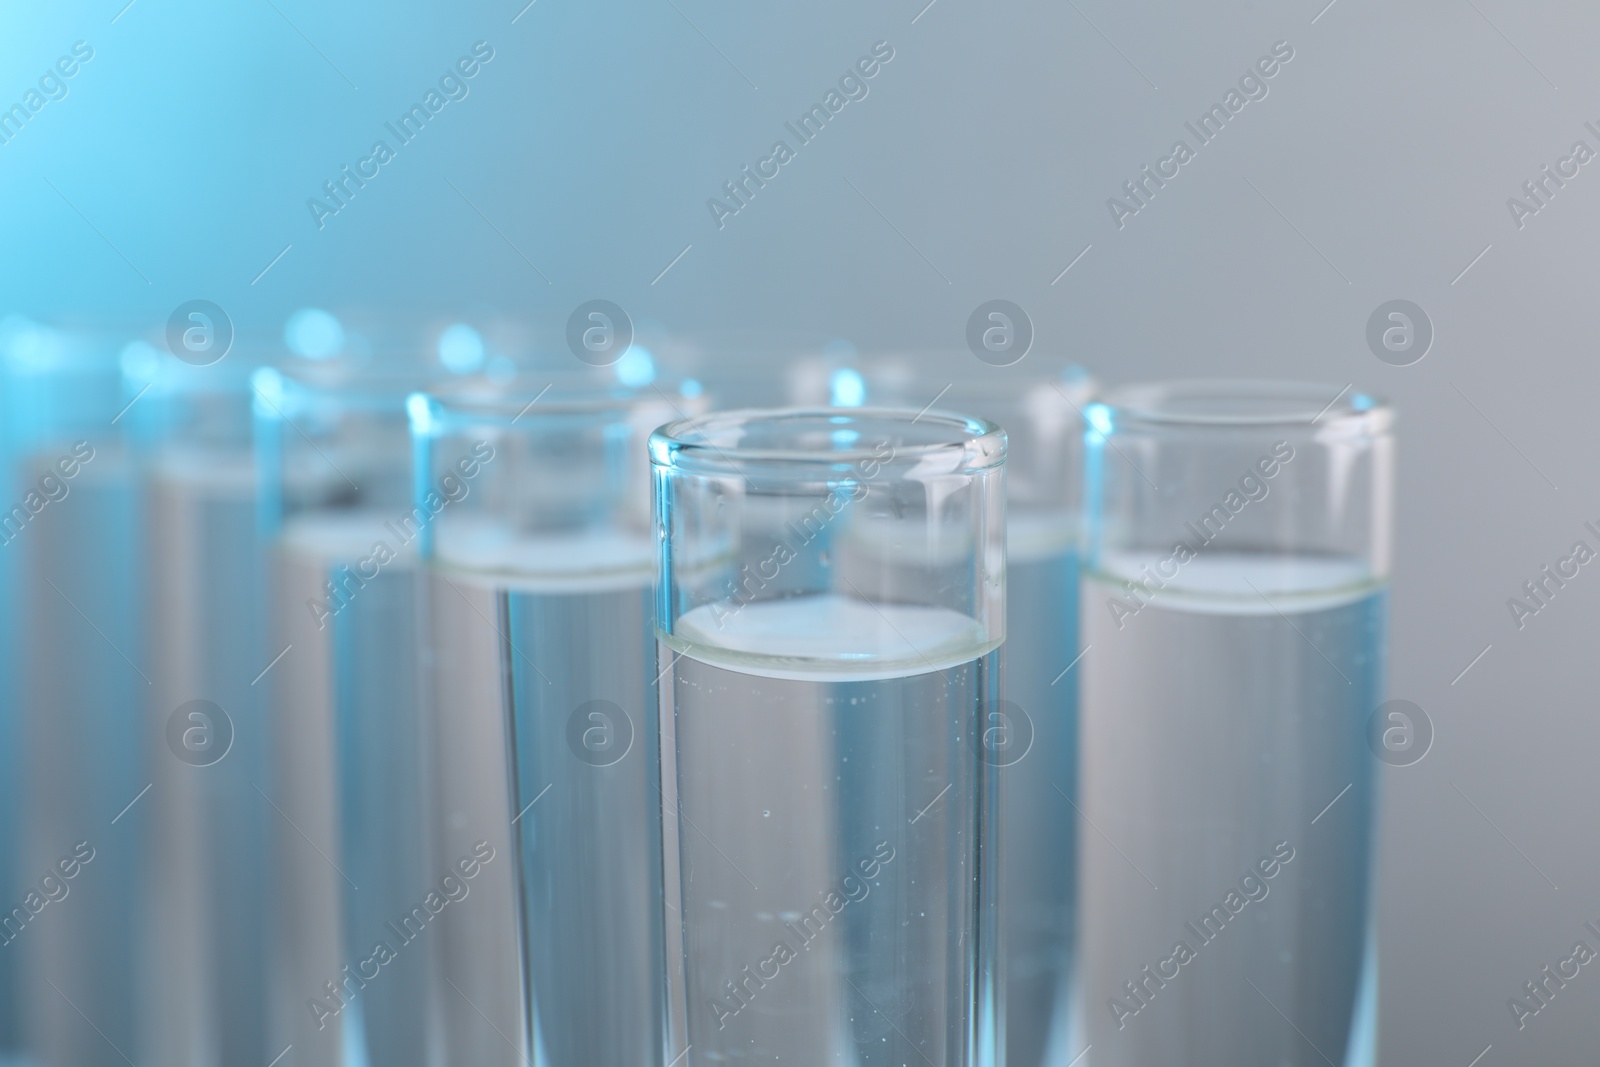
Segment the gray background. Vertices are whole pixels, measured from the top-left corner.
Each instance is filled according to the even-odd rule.
[[[579,301],[602,296],[671,328],[756,326],[843,334],[863,344],[960,346],[968,312],[994,296],[1019,302],[1037,325],[1036,349],[1069,352],[1110,381],[1188,374],[1256,374],[1352,383],[1395,400],[1401,443],[1391,694],[1420,703],[1437,729],[1433,751],[1414,767],[1386,769],[1380,893],[1382,1046],[1386,1063],[1493,1064],[1569,1064],[1594,1054],[1600,1032],[1600,967],[1589,967],[1519,1034],[1505,1002],[1600,919],[1593,638],[1600,564],[1590,565],[1519,631],[1505,601],[1576,541],[1600,512],[1592,435],[1593,240],[1600,231],[1600,162],[1589,165],[1519,230],[1505,201],[1582,138],[1600,111],[1593,8],[1483,1],[1142,4],[937,0],[737,4],[716,0],[628,0],[324,6],[311,0],[99,1],[0,13],[0,99],[9,104],[79,38],[97,54],[0,154],[0,314],[97,315],[153,331],[179,302],[202,296],[224,305],[241,331],[273,329],[299,305],[563,318]],[[481,38],[497,56],[345,210],[317,230],[304,202]],[[718,231],[704,203],[880,39],[896,58],[747,208]],[[1118,230],[1105,204],[1280,39],[1296,57],[1143,211]],[[1380,363],[1364,341],[1368,315],[1393,297],[1420,303],[1437,329],[1431,352],[1410,368]]]

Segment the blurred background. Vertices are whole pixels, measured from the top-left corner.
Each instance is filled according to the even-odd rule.
[[[1594,239],[1600,232],[1600,188],[1574,143],[1599,151],[1600,77],[1591,58],[1600,18],[1576,4],[1526,8],[1500,0],[1171,5],[954,0],[746,5],[707,0],[316,5],[302,0],[247,0],[234,4],[110,0],[7,7],[0,26],[0,312],[158,335],[176,307],[199,298],[219,304],[240,334],[276,334],[297,307],[335,307],[377,322],[515,316],[555,331],[587,299],[613,300],[645,331],[783,330],[837,337],[860,347],[962,347],[971,312],[989,299],[1014,301],[1032,321],[1035,352],[1075,358],[1108,383],[1167,376],[1236,374],[1311,379],[1388,396],[1401,414],[1390,694],[1419,704],[1435,731],[1425,760],[1384,770],[1378,911],[1382,942],[1380,1047],[1386,1063],[1570,1064],[1600,1039],[1600,978],[1583,973],[1520,1032],[1506,1004],[1600,920],[1593,636],[1600,582],[1584,570],[1521,625],[1507,603],[1600,522],[1600,477],[1592,460]],[[1124,190],[1160,161],[1263,57],[1292,55],[1164,185]],[[1397,298],[1420,307],[1432,339],[1410,364],[1369,344],[1369,319]],[[865,56],[878,69],[806,144],[790,131]],[[728,192],[782,140],[797,148],[764,185]],[[393,131],[417,103],[429,110],[402,138]],[[781,373],[752,353],[751,374]]]

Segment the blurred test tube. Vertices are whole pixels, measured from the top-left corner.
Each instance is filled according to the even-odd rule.
[[[130,395],[125,392],[120,335],[99,331],[67,331],[13,322],[5,344],[6,419],[12,461],[0,523],[0,551],[13,569],[18,659],[13,664],[23,714],[8,750],[21,756],[12,779],[26,799],[16,822],[22,864],[0,900],[0,954],[23,965],[21,1002],[25,1007],[25,1043],[40,1063],[109,1065],[133,1049],[135,1019],[128,991],[133,983],[138,871],[144,825],[136,815],[121,816],[145,784],[139,753],[149,682],[139,614],[144,592],[139,566],[142,511],[137,482],[118,421]]]
[[[256,683],[275,655],[265,640],[263,566],[256,525],[249,373],[276,346],[239,342],[222,361],[200,367],[167,360],[160,380],[136,408],[144,442],[148,516],[145,566],[152,593],[145,634],[150,645],[153,700],[148,729],[152,791],[145,801],[155,828],[148,862],[145,967],[140,985],[143,1058],[151,1062],[197,1064],[265,1062],[280,1050],[267,1050],[265,993],[268,938],[267,832],[278,815],[261,785],[265,780],[264,689]]]
[[[1077,779],[1079,570],[1083,409],[1093,398],[1095,383],[1081,367],[1061,356],[1041,352],[1004,367],[980,360],[969,352],[866,353],[858,362],[822,364],[800,379],[816,392],[796,399],[845,407],[888,405],[959,412],[995,421],[1007,432],[1007,607],[1003,700],[989,711],[984,734],[985,757],[1005,771],[1001,906],[1004,927],[1006,1051],[1009,1067],[1035,1067],[1069,1061],[1083,1049],[1071,1029],[1069,985],[1073,966]]]
[[[661,1065],[663,1000],[659,806],[650,617],[649,481],[643,445],[649,430],[695,402],[651,375],[636,389],[597,376],[535,375],[499,385],[482,381],[412,399],[417,510],[429,517],[423,540],[429,601],[424,639],[429,694],[437,710],[438,852],[470,886],[471,898],[446,910],[444,973],[456,996],[449,1018],[449,1048],[462,1063],[586,1067],[593,1064]]]
[[[429,732],[419,705],[415,651],[419,621],[416,563],[420,519],[412,509],[407,397],[445,369],[403,351],[360,362],[333,361],[256,372],[256,411],[263,528],[271,546],[272,648],[287,650],[264,684],[272,691],[272,793],[284,816],[276,824],[280,966],[274,980],[275,1046],[294,1045],[298,1064],[419,1065],[445,1062],[435,999],[451,993],[436,974],[440,935],[429,928],[450,892],[431,850]]]

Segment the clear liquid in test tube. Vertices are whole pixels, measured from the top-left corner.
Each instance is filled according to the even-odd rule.
[[[21,813],[25,791],[20,780],[20,743],[24,705],[18,676],[19,658],[16,649],[22,607],[18,584],[20,573],[15,553],[0,553],[0,808],[0,892],[8,898],[18,897],[26,884],[21,859]],[[0,400],[5,416],[0,422],[0,484],[6,497],[15,497],[28,482],[17,461],[27,446],[27,439],[19,430],[17,389],[11,383],[11,364],[37,327],[25,319],[10,317],[0,323]],[[20,953],[0,960],[0,1057],[20,1056],[24,1048]]]
[[[984,734],[987,758],[1005,767],[1001,859],[1001,913],[1003,926],[1005,1049],[1008,1067],[1042,1067],[1071,1061],[1083,1048],[1071,1025],[1070,998],[1076,907],[1078,672],[1082,648],[1078,635],[1083,409],[1094,393],[1094,381],[1077,365],[1042,352],[1012,366],[992,366],[963,351],[865,355],[855,364],[819,367],[812,379],[836,406],[898,405],[920,410],[936,400],[939,409],[969,412],[999,424],[1007,433],[1007,577],[1004,701],[989,713]]]
[[[674,412],[662,391],[638,394],[593,380],[531,379],[497,387],[481,382],[413,399],[418,503],[435,514],[425,533],[428,691],[435,710],[440,855],[473,873],[472,892],[446,929],[443,968],[458,988],[446,1025],[451,1050],[477,1064],[583,1065],[605,1063],[664,1064],[660,817],[651,600],[652,559],[645,435]]]
[[[266,689],[255,683],[277,652],[268,648],[265,571],[257,525],[256,475],[251,442],[250,348],[237,343],[227,359],[207,367],[190,367],[132,409],[161,424],[143,467],[147,497],[146,570],[151,592],[146,634],[150,649],[151,711],[146,728],[150,793],[141,803],[152,826],[142,938],[142,977],[139,986],[141,1059],[171,1063],[248,1063],[281,1050],[268,1051],[267,978],[271,955],[270,838],[275,813],[261,786],[267,780]]]
[[[673,423],[651,437],[661,551],[657,598],[673,1052],[687,1063],[888,1065],[923,1061],[962,1067],[995,1063],[997,1011],[994,839],[1000,770],[983,756],[980,723],[996,702],[1004,607],[1003,434],[989,423],[934,412],[738,411]]]
[[[439,976],[437,919],[458,884],[439,868],[432,846],[428,725],[423,716],[416,652],[420,617],[416,544],[423,518],[413,511],[406,398],[428,375],[391,358],[378,367],[340,361],[256,372],[255,401],[263,529],[271,544],[273,647],[288,650],[271,675],[274,803],[283,817],[275,824],[280,957],[272,990],[276,1047],[293,1044],[300,1063],[329,1065],[356,1062],[424,1065],[443,1061],[438,999],[451,995]]]
[[[0,550],[18,562],[18,600],[24,612],[16,670],[22,690],[14,707],[22,710],[15,751],[27,753],[14,772],[26,804],[20,859],[25,885],[6,888],[0,907],[0,953],[24,966],[26,1045],[41,1063],[111,1064],[135,1049],[134,984],[146,819],[126,812],[148,782],[142,760],[149,663],[141,626],[143,510],[135,462],[124,443],[125,426],[113,422],[132,394],[124,392],[120,336],[41,330],[31,357],[22,352],[7,366],[8,426],[20,448],[15,489],[0,510]]]
[[[1322,387],[1253,382],[1180,382],[1122,389],[1087,409],[1087,549],[1083,595],[1082,810],[1100,834],[1082,838],[1078,1020],[1096,1066],[1129,1067],[1373,1063],[1377,1003],[1370,895],[1377,775],[1366,732],[1384,689],[1393,454],[1392,411],[1366,395]]]

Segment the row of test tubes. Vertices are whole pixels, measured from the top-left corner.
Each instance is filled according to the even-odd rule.
[[[596,367],[537,352],[441,360],[438,345],[350,346],[312,358],[241,342],[225,361],[191,367],[141,340],[0,322],[0,683],[0,1064],[643,1067],[740,1064],[1123,1067],[1374,1063],[1377,999],[1369,891],[1377,777],[1370,725],[1382,702],[1394,452],[1389,408],[1350,389],[1266,382],[1191,381],[1103,390],[1077,365],[1040,353],[1003,368],[960,355],[745,346],[726,358],[686,342]]]

